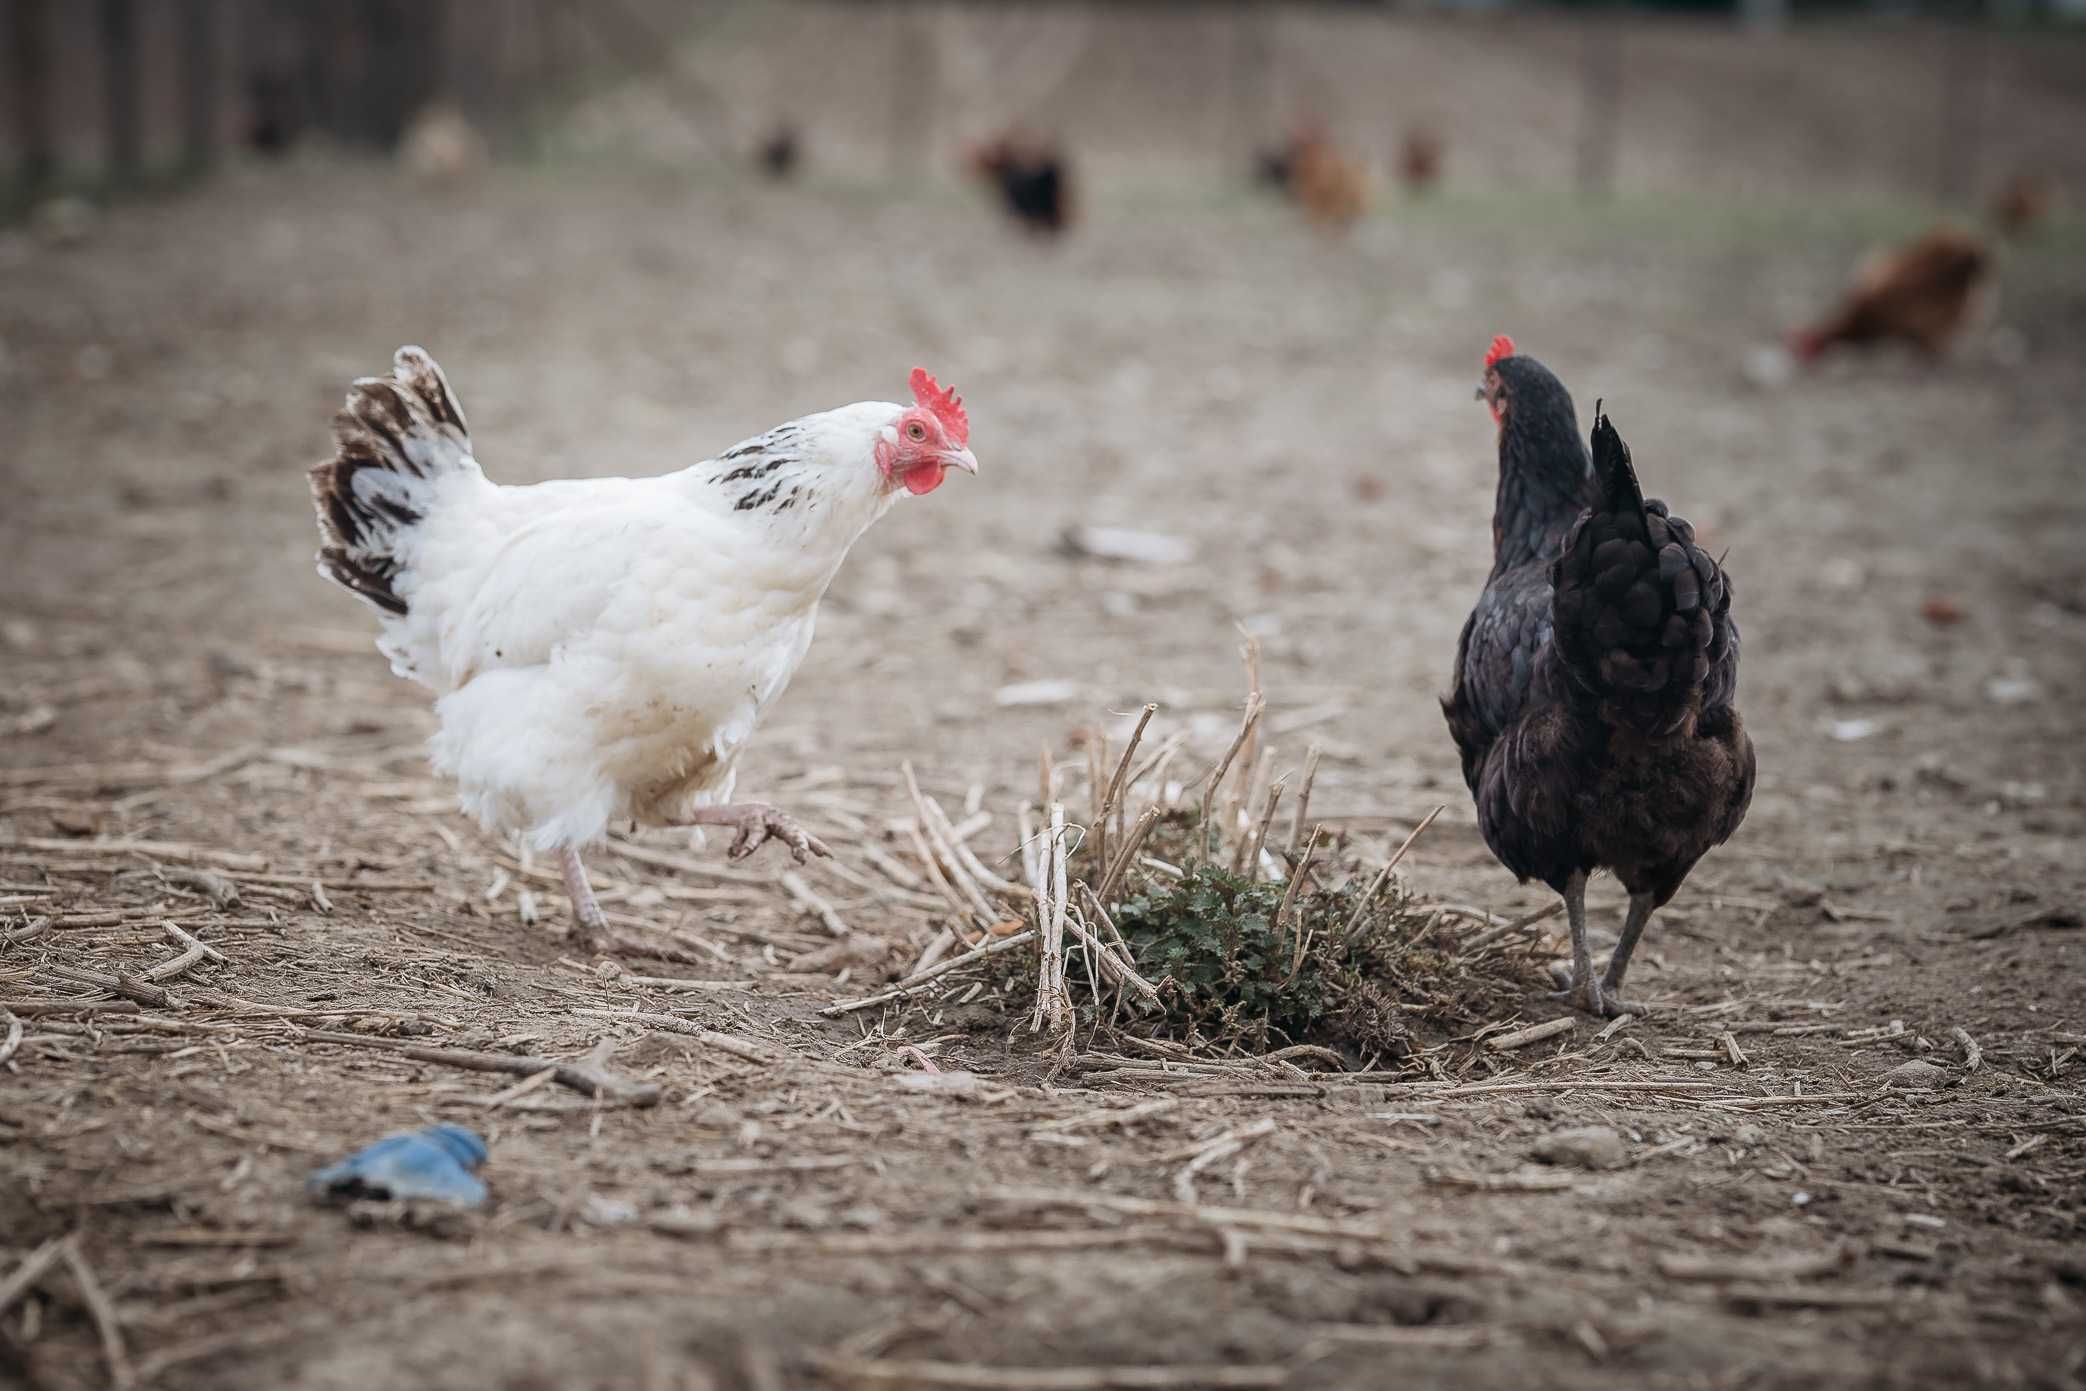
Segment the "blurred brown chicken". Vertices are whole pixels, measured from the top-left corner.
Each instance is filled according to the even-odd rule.
[[[1371,191],[1368,171],[1360,161],[1350,157],[1321,135],[1314,135],[1299,141],[1292,149],[1289,184],[1291,194],[1314,222],[1331,227],[1345,227],[1360,218],[1368,209]]]
[[[1344,227],[1368,211],[1372,184],[1365,164],[1344,154],[1331,140],[1321,123],[1314,120],[1298,124],[1283,145],[1258,152],[1255,159],[1257,181],[1279,189],[1300,205],[1313,220],[1327,226]]]
[[[1993,258],[1984,240],[1961,228],[1943,223],[1910,244],[1871,257],[1838,307],[1824,318],[1791,334],[1790,348],[1799,361],[1810,362],[1835,345],[1864,346],[1889,341],[1911,342],[1930,355],[1940,356],[1974,317],[1990,277]]]
[[[2053,201],[2053,190],[2049,179],[2036,174],[2018,173],[2011,177],[1994,193],[1988,208],[1989,219],[2001,235],[2010,240],[2017,240],[2046,219]]]
[[[1398,159],[1398,171],[1401,182],[1413,194],[1425,193],[1437,183],[1440,177],[1443,158],[1443,142],[1438,132],[1427,126],[1418,126],[1409,130],[1402,139]]]

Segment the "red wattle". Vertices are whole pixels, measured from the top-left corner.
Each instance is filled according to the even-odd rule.
[[[905,487],[914,495],[924,495],[931,492],[943,483],[946,472],[946,467],[938,463],[924,463],[906,472],[902,480]]]

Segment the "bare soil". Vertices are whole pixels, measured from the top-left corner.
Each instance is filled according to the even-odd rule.
[[[0,991],[27,1031],[0,1078],[0,1275],[72,1233],[139,1383],[159,1387],[1442,1386],[2076,1386],[2086,1357],[2082,940],[2086,526],[2086,278],[2075,228],[2008,256],[1999,326],[1943,366],[1880,355],[1759,393],[1740,361],[1836,287],[1870,230],[1824,212],[1462,198],[1377,216],[1345,241],[1318,238],[1271,203],[1117,191],[1064,246],[1028,245],[954,188],[897,200],[837,183],[777,190],[634,171],[505,170],[466,190],[414,190],[385,169],[314,166],[229,177],[203,196],[119,211],[71,248],[11,238],[0,273],[0,567]],[[1402,866],[1414,893],[1512,918],[1544,906],[1483,851],[1435,701],[1487,561],[1492,431],[1470,394],[1483,345],[1503,330],[1615,415],[1649,484],[1727,552],[1747,641],[1742,697],[1763,769],[1751,819],[1654,924],[1632,984],[1660,1010],[1605,1038],[1595,1020],[1511,1053],[1453,1040],[1407,1075],[1242,1058],[1192,1065],[1084,1032],[1062,1051],[952,974],[946,997],[827,1019],[818,1012],[908,971],[948,916],[877,862],[916,868],[901,761],[950,809],[993,813],[970,843],[989,864],[1010,853],[1046,747],[1082,787],[1082,736],[1156,700],[1200,772],[1238,723],[1238,624],[1261,639],[1275,772],[1324,747],[1313,808],[1376,864],[1431,807],[1448,806]],[[444,362],[500,479],[666,470],[805,410],[898,392],[917,361],[965,391],[984,474],[902,508],[865,539],[834,589],[813,654],[754,751],[741,786],[795,809],[840,852],[803,876],[852,935],[840,937],[780,885],[781,857],[734,868],[680,834],[644,833],[599,859],[618,940],[611,964],[571,957],[556,882],[462,820],[423,764],[424,695],[387,674],[356,604],[315,577],[304,479],[343,388],[409,341]],[[306,1172],[386,1132],[444,1119],[487,1134],[489,1207],[459,1216],[309,1204]],[[111,1383],[89,1302],[60,1267],[0,1300],[0,1382],[61,1388]],[[623,1106],[385,1051],[393,1043],[577,1059],[607,1039],[615,1072],[658,1087],[657,1105]],[[59,971],[140,972],[171,958],[170,919],[216,949],[134,1013],[31,1013],[22,1002],[111,998]],[[1191,540],[1193,564],[1122,567],[1063,554],[1070,523],[1135,525]],[[1558,1130],[1612,1126],[1617,1168],[1536,1162]],[[1003,687],[1068,681],[1056,704],[999,704]],[[1487,1025],[1559,1017],[1534,990]],[[901,1083],[931,1065],[976,1085]]]

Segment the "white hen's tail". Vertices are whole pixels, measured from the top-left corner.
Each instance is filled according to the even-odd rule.
[[[445,477],[464,470],[477,471],[465,419],[435,361],[420,348],[398,348],[390,377],[357,379],[334,423],[337,454],[309,471],[322,543],[317,559],[320,572],[394,617],[406,614],[408,605],[397,581],[409,562],[412,532],[428,512],[435,489]]]

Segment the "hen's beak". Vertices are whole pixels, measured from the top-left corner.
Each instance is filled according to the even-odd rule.
[[[1483,401],[1487,399],[1487,391],[1485,385],[1481,382],[1476,386],[1473,399]]]
[[[940,461],[948,467],[959,469],[974,476],[978,473],[978,462],[968,447],[940,454]]]

